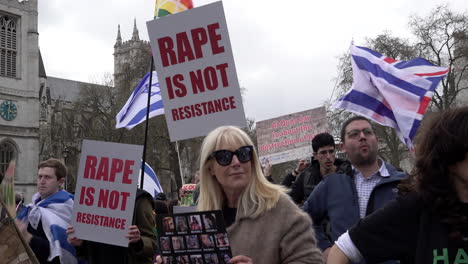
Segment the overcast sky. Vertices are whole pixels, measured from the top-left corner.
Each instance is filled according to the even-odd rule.
[[[346,52],[352,39],[358,45],[363,45],[366,37],[374,37],[388,29],[395,36],[409,38],[408,19],[411,14],[425,15],[438,4],[448,3],[452,9],[460,12],[468,10],[468,1],[464,0],[443,1],[439,0],[365,0],[361,1],[337,0],[318,1],[302,0],[287,1],[269,0],[223,0],[232,48],[241,87],[245,87],[244,104],[247,116],[259,121],[320,106],[329,98],[335,84],[338,62],[337,57]],[[136,19],[141,39],[148,40],[146,21],[152,20],[155,0],[39,0],[39,43],[47,74],[56,77],[87,82],[97,80],[105,73],[113,73],[113,48],[120,23],[123,41],[131,39],[134,17]],[[214,0],[193,0],[195,7],[214,2]]]

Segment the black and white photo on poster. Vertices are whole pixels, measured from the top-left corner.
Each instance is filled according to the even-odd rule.
[[[169,215],[158,215],[156,220],[160,246],[163,259],[170,261],[166,263],[198,263],[202,264],[211,263],[215,264],[222,263],[228,263],[231,256],[231,250],[223,216],[221,211],[206,211],[204,212],[193,212]]]

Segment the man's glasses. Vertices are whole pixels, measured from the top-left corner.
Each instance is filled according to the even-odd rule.
[[[363,133],[365,137],[369,137],[375,134],[371,128],[365,128],[361,130],[356,129],[348,132],[347,133],[348,137],[352,139],[356,139],[360,136],[361,132]]]
[[[253,146],[243,146],[233,152],[228,150],[220,150],[212,152],[208,159],[215,158],[218,164],[222,166],[227,166],[231,164],[234,155],[236,155],[240,163],[245,163],[251,160],[253,156]]]

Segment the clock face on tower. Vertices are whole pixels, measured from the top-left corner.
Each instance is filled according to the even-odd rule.
[[[15,104],[11,101],[8,100],[3,102],[0,105],[0,115],[4,120],[9,121],[13,120],[17,115],[17,108]]]

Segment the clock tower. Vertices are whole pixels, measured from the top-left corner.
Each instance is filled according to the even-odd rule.
[[[26,201],[30,201],[31,194],[36,192],[36,181],[37,167],[39,160],[39,128],[40,102],[38,98],[40,86],[40,58],[38,42],[38,0],[0,0],[0,135],[0,174],[4,173],[11,159],[16,159],[15,182],[16,191],[24,192]]]

